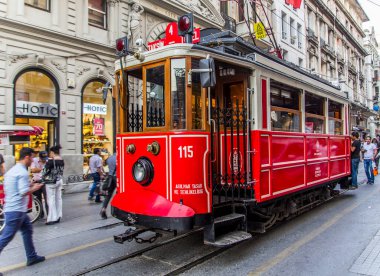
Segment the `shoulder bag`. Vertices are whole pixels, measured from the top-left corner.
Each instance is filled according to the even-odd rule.
[[[58,180],[58,176],[56,172],[56,168],[55,161],[56,160],[52,159],[53,161],[53,165],[54,171],[50,170],[50,173],[46,175],[44,175],[42,179],[44,184],[48,185],[55,184],[56,184],[57,180]]]

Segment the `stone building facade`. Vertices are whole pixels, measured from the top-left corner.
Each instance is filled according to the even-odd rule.
[[[111,0],[70,0],[66,1],[52,0],[0,0],[0,124],[35,125],[43,126],[45,130],[42,136],[32,137],[29,145],[39,151],[45,150],[54,144],[61,144],[63,157],[66,162],[65,175],[65,182],[77,182],[86,171],[88,159],[95,147],[101,148],[105,159],[113,150],[113,143],[115,136],[115,127],[114,114],[115,104],[110,98],[105,105],[101,99],[102,89],[114,85],[115,39],[119,37],[128,36],[132,49],[137,38],[141,38],[147,43],[163,37],[167,23],[177,20],[178,16],[187,12],[194,12],[196,26],[221,28],[225,23],[219,12],[219,0],[155,0],[151,1]],[[1,146],[0,151],[5,156],[7,168],[13,163],[21,145],[15,146]],[[40,112],[42,107],[55,111],[46,114]]]

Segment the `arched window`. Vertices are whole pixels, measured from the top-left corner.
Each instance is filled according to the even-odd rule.
[[[38,151],[44,151],[58,142],[57,128],[59,111],[58,102],[58,86],[56,80],[48,73],[39,69],[29,69],[22,72],[16,77],[14,84],[14,95],[15,99],[14,104],[14,112],[15,124],[20,125],[39,126],[44,129],[42,135],[35,136],[31,136],[29,144],[15,145],[15,154],[18,159],[18,152],[21,147],[28,146]]]
[[[94,148],[100,148],[102,155],[105,159],[111,154],[113,153],[113,138],[114,134],[113,109],[113,99],[109,92],[106,103],[103,103],[103,89],[106,84],[104,80],[93,80],[86,84],[83,89],[83,114],[82,118],[83,140],[84,168],[84,172],[87,168],[89,159],[93,154]]]

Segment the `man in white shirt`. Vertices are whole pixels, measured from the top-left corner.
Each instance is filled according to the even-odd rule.
[[[371,138],[372,137],[368,136],[365,139],[365,143],[363,144],[361,152],[362,152],[364,164],[364,167],[367,178],[368,179],[367,184],[373,185],[374,183],[374,177],[372,163],[374,161],[377,154],[377,147],[372,143],[371,142]]]
[[[88,200],[92,201],[98,184],[101,179],[104,178],[103,165],[103,160],[101,156],[101,152],[99,148],[95,148],[94,151],[94,155],[90,158],[89,163],[89,169],[94,181],[91,187],[89,195]],[[99,194],[96,194],[95,198],[95,202],[97,203],[101,203],[100,196]]]

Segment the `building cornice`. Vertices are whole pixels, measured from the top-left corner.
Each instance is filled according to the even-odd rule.
[[[351,15],[339,0],[336,1],[337,4],[345,15],[351,22],[356,28],[362,37],[364,38],[365,36],[364,30],[361,27],[354,19]]]
[[[32,25],[6,18],[0,17],[0,31],[5,32],[12,34],[16,34],[21,37],[35,39],[57,45],[57,48],[62,48],[66,47],[72,49],[74,49],[82,53],[89,53],[109,58],[113,60],[115,58],[114,53],[114,48],[109,45],[107,45],[82,38],[76,37],[37,26]]]

